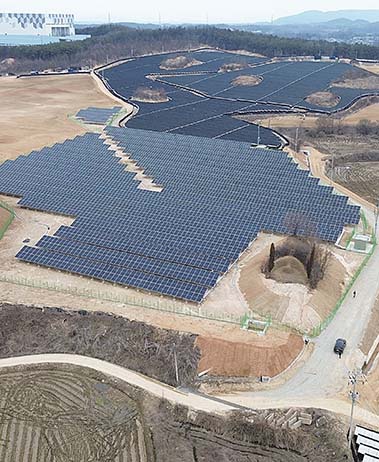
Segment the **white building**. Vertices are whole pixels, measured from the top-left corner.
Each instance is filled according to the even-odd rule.
[[[18,36],[22,35],[35,36],[65,37],[74,36],[75,34],[74,21],[74,15],[70,14],[42,14],[20,13],[0,13],[0,35]]]

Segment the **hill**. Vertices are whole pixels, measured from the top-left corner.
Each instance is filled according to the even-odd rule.
[[[310,10],[294,15],[280,18],[274,21],[274,25],[287,25],[292,24],[296,25],[301,24],[312,24],[323,23],[336,20],[345,19],[353,21],[358,20],[362,20],[370,22],[374,22],[379,21],[379,9],[377,10],[345,10],[329,11],[325,12],[317,10]]]

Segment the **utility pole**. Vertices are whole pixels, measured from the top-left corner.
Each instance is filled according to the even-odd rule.
[[[260,134],[260,125],[259,123],[257,127],[258,127],[257,142],[258,147],[260,144],[261,139]]]
[[[173,344],[174,350],[174,358],[175,372],[177,385],[179,385],[179,380],[178,365],[177,358],[176,347],[175,343]]]
[[[351,450],[352,441],[353,433],[353,424],[354,410],[357,399],[358,401],[359,394],[357,390],[357,385],[360,381],[362,384],[364,380],[364,376],[361,369],[357,369],[349,372],[349,384],[351,385],[351,389],[349,393],[351,400],[351,408],[349,428],[348,441],[349,446],[349,450]]]
[[[335,159],[335,155],[333,151],[332,157],[332,161],[331,176],[331,181],[334,182],[334,175]]]

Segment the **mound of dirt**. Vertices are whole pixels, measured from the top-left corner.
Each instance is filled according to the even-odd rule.
[[[161,62],[160,67],[160,69],[167,70],[171,70],[182,69],[186,68],[203,64],[202,62],[185,56],[178,56],[174,58],[169,58]]]
[[[340,100],[339,96],[327,91],[323,91],[325,92],[316,92],[308,96],[305,100],[307,102],[314,105],[324,107],[334,107],[338,104]]]
[[[225,63],[219,68],[219,72],[223,73],[227,72],[231,72],[241,70],[246,68],[247,66],[247,64],[243,63]]]
[[[292,256],[287,256],[279,258],[275,261],[275,265],[271,273],[271,278],[281,283],[293,283],[307,285],[308,281],[307,274],[303,264],[296,258]]]
[[[162,88],[154,89],[146,87],[138,87],[133,95],[131,100],[135,101],[147,103],[159,103],[168,102],[169,100],[165,90]]]
[[[233,86],[256,86],[260,84],[263,80],[263,76],[253,75],[241,75],[232,80],[232,82],[231,82]]]

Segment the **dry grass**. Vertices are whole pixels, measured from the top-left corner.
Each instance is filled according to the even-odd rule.
[[[134,101],[149,103],[161,103],[169,101],[166,91],[162,88],[156,88],[140,87],[136,89],[136,90],[132,98],[133,102]]]
[[[305,100],[308,103],[322,107],[334,107],[339,103],[340,99],[340,97],[330,92],[326,91],[322,92],[316,92],[308,96]]]
[[[220,67],[219,72],[231,72],[241,70],[246,68],[247,66],[247,64],[243,63],[225,63]]]
[[[241,75],[232,80],[232,82],[231,82],[233,86],[256,86],[260,84],[263,80],[264,79],[260,76],[254,75]]]
[[[352,79],[347,78],[347,79],[333,83],[333,87],[352,88],[358,89],[379,90],[379,76],[373,75],[368,75],[370,76],[360,78]]]
[[[167,70],[171,70],[182,69],[203,64],[202,62],[194,59],[192,59],[186,56],[178,56],[174,58],[169,58],[162,61],[160,65],[160,69]]]
[[[76,113],[81,109],[91,106],[102,107],[113,107],[116,103],[101,91],[91,76],[87,75],[68,75],[64,76],[48,76],[28,78],[0,78],[0,118],[1,122],[0,143],[0,162],[9,159],[13,159],[20,155],[76,136],[87,131],[84,127],[69,119],[68,116]]]

